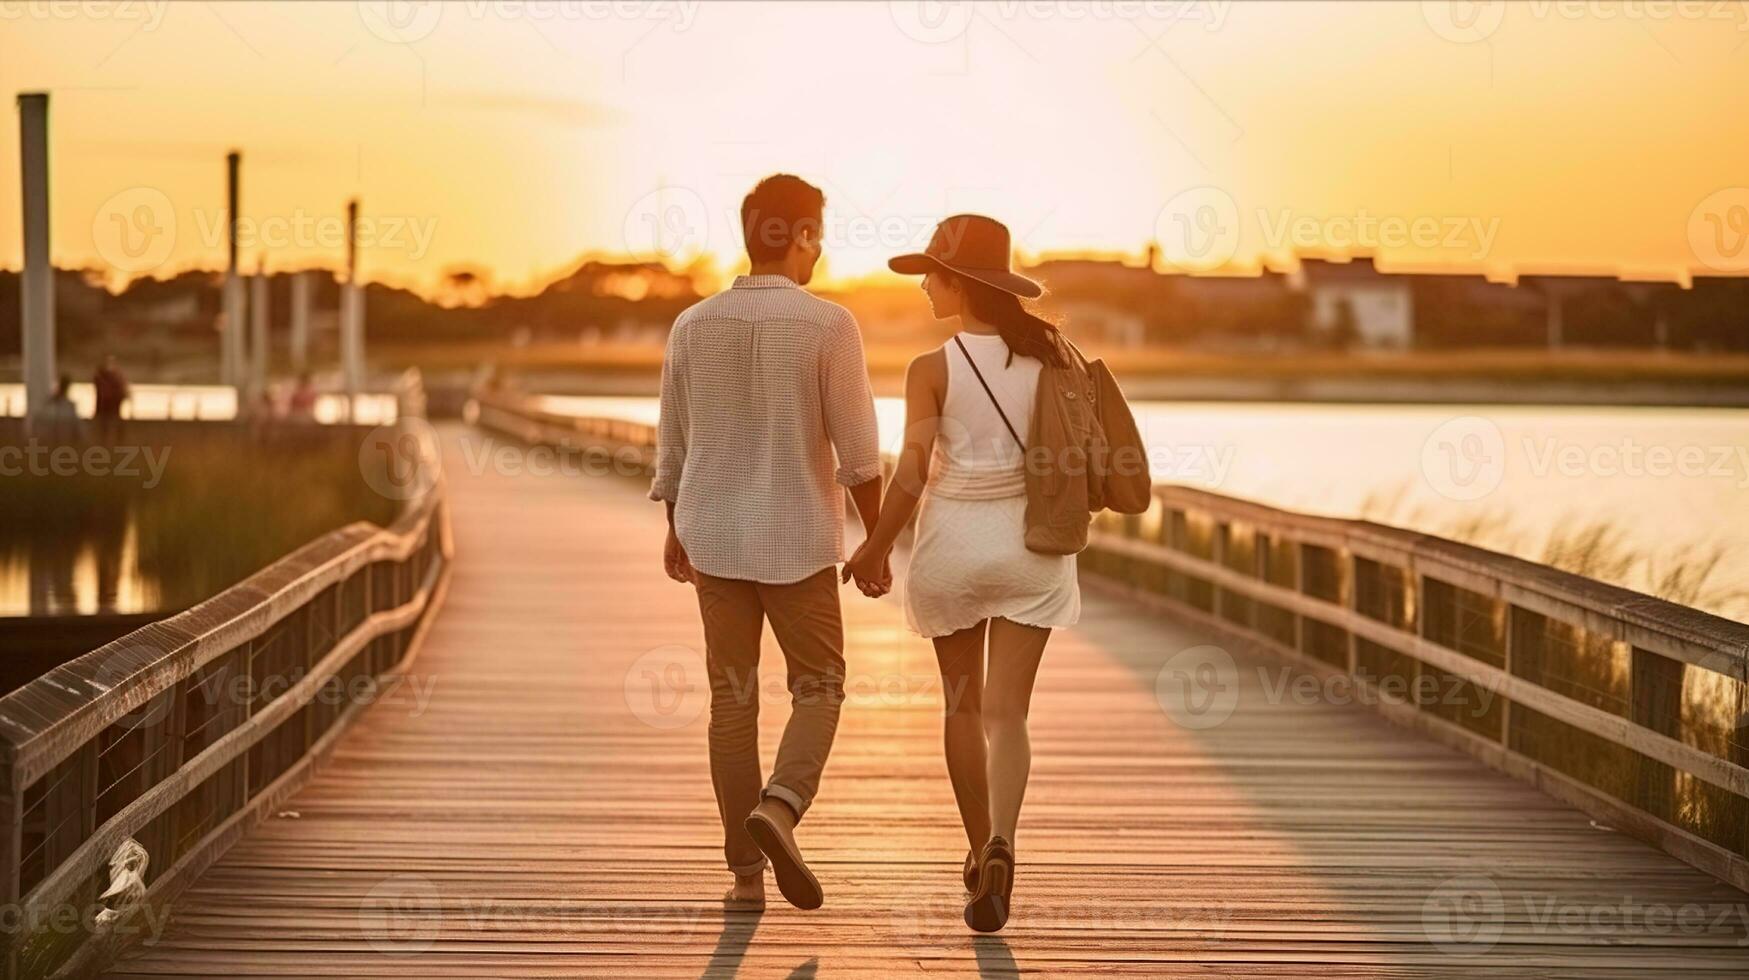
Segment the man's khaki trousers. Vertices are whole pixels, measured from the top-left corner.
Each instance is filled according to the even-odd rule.
[[[766,860],[743,827],[744,820],[764,795],[783,801],[800,816],[811,806],[833,742],[844,695],[843,631],[835,566],[830,566],[796,583],[774,584],[714,577],[698,572],[696,585],[705,634],[711,695],[709,746],[713,783],[725,834],[724,854],[731,871],[744,875],[762,870]],[[792,713],[783,732],[771,780],[762,787],[757,725],[761,695],[758,666],[763,624],[767,619],[785,657]]]

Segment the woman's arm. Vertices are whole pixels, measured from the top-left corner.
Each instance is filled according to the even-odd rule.
[[[919,356],[909,364],[906,379],[906,426],[894,477],[888,487],[875,528],[847,566],[860,577],[878,574],[901,532],[910,522],[929,476],[930,463],[939,429],[941,408],[946,386],[946,365],[943,353],[938,350]]]

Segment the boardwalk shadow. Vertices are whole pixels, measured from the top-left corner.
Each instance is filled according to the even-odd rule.
[[[980,980],[1007,980],[1024,976],[1010,951],[1004,939],[997,935],[981,935],[973,938],[973,945],[979,972]]]
[[[725,915],[723,928],[700,980],[732,980],[736,977],[754,934],[763,918],[761,913],[736,912]]]

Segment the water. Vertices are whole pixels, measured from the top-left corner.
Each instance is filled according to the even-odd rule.
[[[1134,404],[1157,478],[1304,512],[1369,519],[1456,538],[1535,561],[1548,561],[1550,545],[1588,529],[1603,536],[1585,573],[1749,622],[1749,410],[1696,408],[1344,405],[1141,402]],[[548,396],[545,405],[554,411],[656,422],[656,399]],[[876,399],[883,442],[890,450],[904,425],[901,399]],[[1672,574],[1694,574],[1715,558],[1718,563],[1700,583],[1669,587]]]
[[[195,420],[222,421],[236,418],[238,406],[236,388],[217,385],[183,385],[131,384],[129,402],[124,406],[123,417],[144,420]],[[356,402],[357,422],[368,425],[383,424],[394,420],[396,403],[393,395],[378,393],[361,393]],[[314,411],[316,422],[334,425],[345,418],[346,396],[341,393],[325,393],[318,396]],[[22,383],[0,384],[0,417],[22,417],[25,401]],[[69,387],[69,396],[81,418],[92,418],[95,410],[95,393],[91,383],[75,382]],[[279,393],[282,401],[290,392],[286,390]]]

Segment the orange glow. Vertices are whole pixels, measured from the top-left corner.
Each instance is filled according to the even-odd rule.
[[[223,264],[223,153],[243,151],[244,268],[339,264],[336,223],[355,194],[369,222],[360,256],[365,276],[438,294],[449,267],[488,269],[495,288],[526,292],[595,253],[732,267],[740,257],[735,208],[759,175],[788,169],[824,186],[830,207],[826,283],[880,273],[887,255],[920,246],[940,216],[981,210],[1007,221],[1024,253],[1096,251],[1139,255],[1151,239],[1187,267],[1281,262],[1307,244],[1377,254],[1384,265],[1455,266],[1503,275],[1530,266],[1588,267],[1670,277],[1732,264],[1730,215],[1749,214],[1749,128],[1740,124],[1749,82],[1749,16],[1741,4],[1458,4],[1456,20],[1436,5],[1167,3],[815,4],[626,3],[64,4],[0,3],[0,91],[50,90],[54,253],[58,264],[109,266],[117,278]],[[0,263],[20,264],[17,131],[0,126]]]

